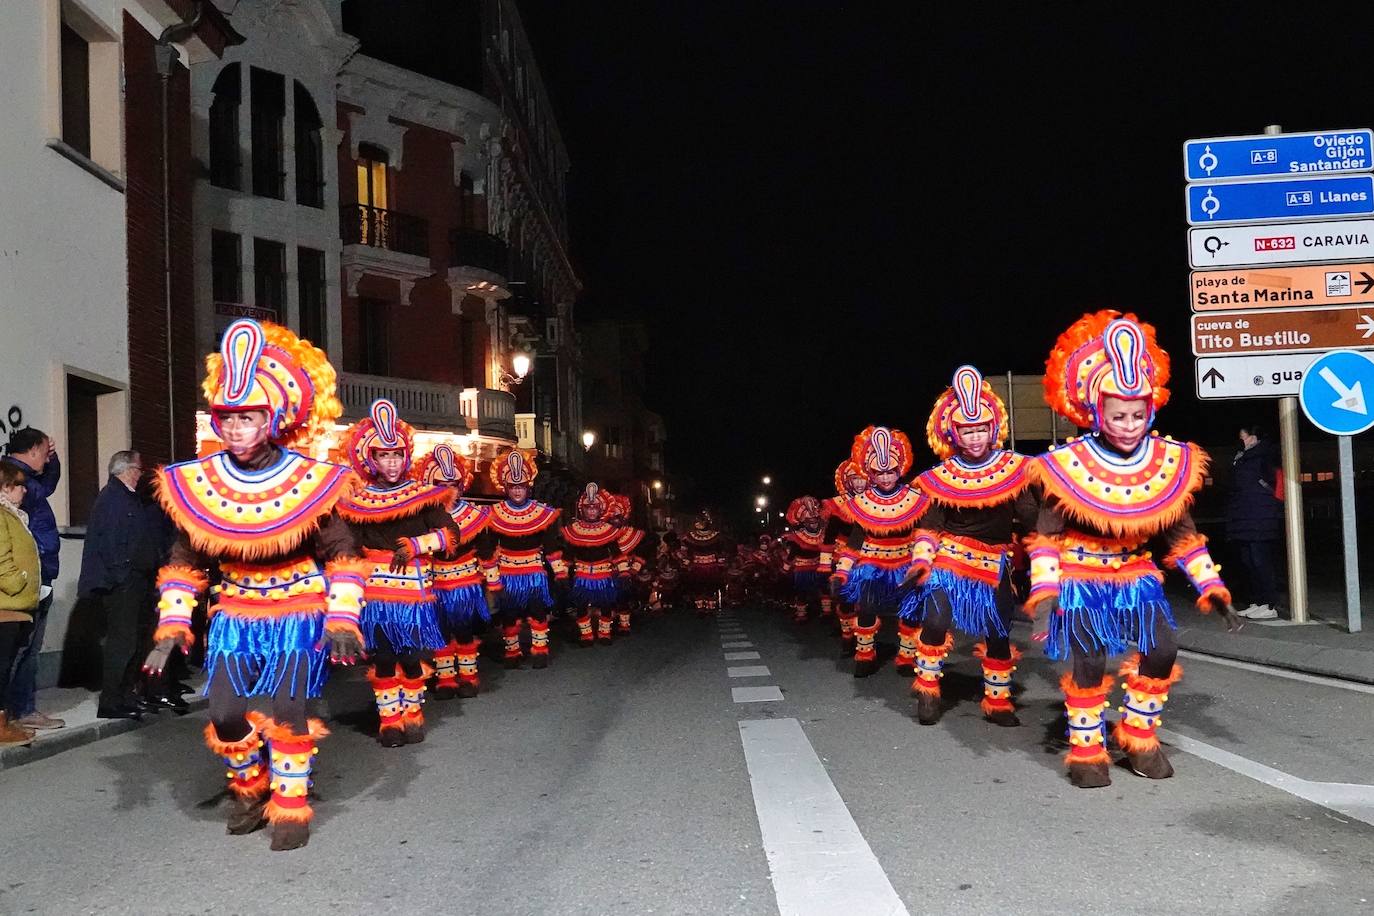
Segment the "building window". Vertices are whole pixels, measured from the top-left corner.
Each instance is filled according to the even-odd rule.
[[[72,374],[66,374],[66,413],[67,427],[66,440],[63,444],[63,474],[68,490],[69,525],[78,526],[87,524],[94,500],[105,479],[103,462],[108,456],[101,456],[99,433],[103,423],[109,424],[111,412],[117,408],[118,399],[106,396],[118,394],[118,389]]]
[[[212,100],[209,113],[209,157],[210,181],[214,186],[241,191],[241,152],[239,142],[239,118],[241,98],[241,70],[238,62],[223,67],[212,88]]]
[[[385,150],[370,144],[359,144],[357,174],[357,200],[360,205],[381,209],[388,209],[388,194],[387,177],[388,155]]]
[[[299,336],[323,348],[325,342],[326,298],[325,257],[322,251],[299,246],[297,267],[298,273]]]
[[[323,122],[309,93],[301,83],[294,82],[294,129],[296,184],[296,200],[298,204],[322,209],[324,205],[324,162],[322,132]]]
[[[89,158],[91,153],[90,86],[90,49],[87,40],[70,26],[64,13],[61,28],[61,101],[62,139],[69,146]]]
[[[622,457],[621,432],[620,427],[616,426],[608,426],[606,430],[606,437],[604,445],[606,457],[616,459]]]
[[[212,300],[217,303],[242,303],[242,270],[240,237],[236,234],[212,229],[211,245]]]
[[[359,371],[365,374],[386,375],[390,372],[389,360],[388,317],[389,307],[385,302],[369,299],[359,299],[359,312],[357,349],[359,362]]]
[[[286,285],[285,244],[255,237],[254,249],[255,305],[259,308],[275,312],[274,320],[280,320],[285,311]]]
[[[250,90],[253,194],[259,196],[284,200],[284,147],[285,83],[283,75],[254,67],[250,74]]]

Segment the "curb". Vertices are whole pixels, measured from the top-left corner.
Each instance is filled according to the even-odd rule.
[[[141,721],[125,719],[98,720],[57,730],[29,745],[17,745],[0,748],[0,773],[31,763],[43,760],[65,751],[93,743],[97,741],[172,720],[158,713],[146,717]],[[199,695],[186,698],[191,710],[174,718],[179,719],[205,708],[208,704],[208,699]]]
[[[1346,649],[1235,634],[1205,632],[1189,627],[1181,627],[1175,632],[1180,648],[1200,654],[1364,684],[1374,684],[1374,652],[1352,649]]]

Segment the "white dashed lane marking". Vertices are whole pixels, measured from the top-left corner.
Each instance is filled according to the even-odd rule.
[[[771,702],[783,701],[783,696],[778,686],[731,687],[733,702],[738,703]]]
[[[724,653],[724,659],[727,661],[755,660],[761,658],[760,654],[756,651],[733,651]]]
[[[768,667],[761,665],[753,665],[749,666],[733,666],[727,667],[727,677],[733,678],[756,677],[762,677],[771,675]]]

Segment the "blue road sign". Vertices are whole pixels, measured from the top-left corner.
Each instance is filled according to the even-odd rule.
[[[1253,178],[1374,171],[1374,132],[1367,128],[1335,131],[1231,137],[1189,140],[1184,143],[1185,175],[1187,181],[1205,181],[1235,178]]]
[[[1299,392],[1301,406],[1308,419],[1321,430],[1337,435],[1355,435],[1374,427],[1374,360],[1362,352],[1350,350],[1334,350],[1322,355],[1311,364],[1303,375]]]
[[[1337,175],[1284,180],[1252,181],[1187,186],[1188,222],[1193,225],[1208,225],[1290,219],[1314,219],[1374,215],[1374,175]]]

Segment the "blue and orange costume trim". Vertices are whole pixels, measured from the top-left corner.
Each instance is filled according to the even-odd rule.
[[[490,591],[495,592],[504,646],[504,665],[516,669],[522,664],[521,630],[525,620],[529,621],[531,662],[533,668],[546,668],[550,662],[548,613],[554,605],[548,569],[559,582],[568,579],[568,567],[563,557],[557,529],[561,511],[527,496],[539,472],[533,451],[516,448],[491,465],[489,472],[492,483],[508,495],[491,508],[485,535],[484,570]],[[510,491],[523,488],[526,497],[518,502],[511,500]]]
[[[158,469],[155,479],[157,498],[180,532],[167,563],[157,576],[159,618],[154,637],[158,645],[190,646],[199,596],[211,592],[206,643],[206,670],[211,722],[206,729],[206,744],[223,759],[235,806],[229,824],[231,833],[250,832],[266,820],[273,824],[273,849],[291,849],[306,843],[311,812],[305,785],[287,785],[269,776],[273,762],[288,749],[306,748],[313,761],[316,740],[326,734],[318,720],[306,719],[306,701],[319,695],[327,674],[329,635],[350,634],[358,640],[364,568],[337,507],[361,486],[351,469],[311,458],[292,447],[307,448],[339,415],[334,372],[322,352],[283,327],[242,319],[225,331],[219,352],[209,355],[203,388],[216,434],[227,414],[259,411],[266,416],[265,443],[243,460],[225,450]],[[247,711],[249,698],[271,697],[272,717]],[[214,567],[220,580],[212,590],[206,571]]]
[[[845,513],[852,526],[842,549],[837,547],[834,579],[840,584],[839,597],[857,606],[858,617],[853,629],[855,637],[855,677],[868,677],[877,667],[876,641],[881,616],[897,613],[900,597],[899,589],[913,560],[918,526],[930,503],[919,489],[899,482],[885,488],[880,480],[898,480],[908,472],[912,463],[912,444],[903,432],[873,425],[856,436],[850,456],[856,465],[864,469],[871,486],[845,503]]]
[[[931,502],[916,542],[913,578],[924,582],[904,598],[901,619],[912,632],[912,690],[918,699],[918,721],[932,725],[940,716],[940,679],[953,642],[950,632],[953,628],[982,641],[974,648],[983,665],[984,693],[982,708],[986,718],[999,725],[1018,725],[1010,696],[1010,677],[1021,654],[1010,643],[1010,626],[1016,603],[1011,581],[1014,538],[1034,528],[1038,506],[1030,482],[1028,458],[1004,449],[1009,419],[1002,401],[974,366],[959,366],[950,386],[938,397],[927,425],[927,442],[942,462],[917,476],[917,484]],[[983,433],[985,447],[970,452],[961,445],[961,436]]]
[[[1106,398],[1146,404],[1150,424],[1167,399],[1168,358],[1155,341],[1154,329],[1131,316],[1108,310],[1085,316],[1061,335],[1047,363],[1046,397],[1053,408],[1071,422],[1094,431],[1035,458],[1030,472],[1045,494],[1035,536],[1027,541],[1032,583],[1028,606],[1050,608],[1046,654],[1073,661],[1073,670],[1061,679],[1070,719],[1068,764],[1074,783],[1088,788],[1110,783],[1103,718],[1112,684],[1105,671],[1106,660],[1135,644],[1139,650],[1119,668],[1128,694],[1127,714],[1114,733],[1136,772],[1156,779],[1173,774],[1154,733],[1170,686],[1180,678],[1172,612],[1162,589],[1163,573],[1148,545],[1158,537],[1168,545],[1163,565],[1181,570],[1198,592],[1202,611],[1221,610],[1230,616],[1230,596],[1191,518],[1190,507],[1206,473],[1207,455],[1196,446],[1150,433],[1128,455],[1114,447],[1102,427]]]
[[[831,551],[827,549],[821,501],[812,496],[804,496],[793,500],[789,505],[784,517],[790,529],[782,538],[786,552],[785,571],[791,575],[791,600],[794,622],[805,623],[811,611],[820,611],[822,594],[831,571]]]
[[[606,519],[611,507],[611,495],[593,482],[587,484],[577,501],[576,509],[577,517],[571,524],[563,526],[560,532],[566,555],[571,562],[571,587],[568,593],[568,604],[573,609],[578,629],[578,644],[585,647],[598,642],[608,645],[613,641],[614,612],[621,599],[622,584],[620,580],[622,561],[619,543],[621,530]]]

